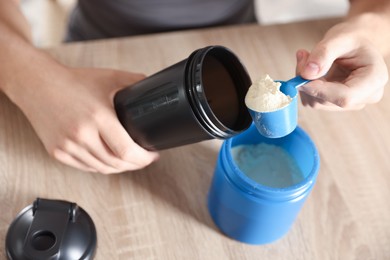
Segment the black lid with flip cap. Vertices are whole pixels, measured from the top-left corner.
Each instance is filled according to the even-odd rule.
[[[6,243],[7,257],[11,260],[54,260],[93,259],[97,243],[97,239],[96,230],[93,222],[89,215],[80,207],[77,204],[65,201],[44,199],[38,198],[33,204],[23,209],[12,223],[7,232]]]

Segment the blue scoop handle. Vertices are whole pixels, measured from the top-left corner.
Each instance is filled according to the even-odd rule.
[[[292,86],[294,86],[296,88],[297,88],[309,82],[310,82],[310,80],[302,78],[301,76],[297,76],[291,79],[284,83]]]
[[[300,76],[297,76],[285,82],[280,82],[282,83],[280,89],[281,92],[292,97],[294,97],[297,93],[296,89],[301,86],[311,81],[312,80],[305,79]]]

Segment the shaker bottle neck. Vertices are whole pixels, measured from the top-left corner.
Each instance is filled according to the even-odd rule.
[[[251,118],[244,101],[246,93],[251,84],[250,78],[245,68],[234,54],[224,47],[220,46],[210,46],[196,51],[189,57],[186,72],[186,85],[188,97],[194,113],[198,120],[210,135],[216,138],[226,139],[235,135],[243,131],[249,127],[251,123]]]

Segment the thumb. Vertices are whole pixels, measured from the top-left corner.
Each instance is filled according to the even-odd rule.
[[[329,70],[336,59],[346,56],[351,50],[356,49],[352,41],[348,39],[340,37],[335,37],[337,38],[325,39],[318,43],[311,52],[306,62],[301,71],[301,76],[304,78],[314,80],[312,79],[317,79],[325,75]]]
[[[118,71],[114,71],[114,75],[113,75],[116,81],[116,83],[118,87],[122,87],[133,84],[145,78],[146,76],[143,74],[117,70]]]
[[[110,99],[112,100],[117,92],[122,89],[130,86],[141,80],[145,79],[146,77],[144,74],[128,72],[126,71],[122,71],[116,70],[118,71],[112,71],[111,78],[112,76],[113,81],[111,86],[109,87],[111,88],[110,95]]]

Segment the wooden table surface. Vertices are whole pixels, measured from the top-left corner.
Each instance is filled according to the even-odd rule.
[[[4,243],[8,227],[19,211],[39,197],[72,201],[84,208],[94,220],[98,234],[98,247],[95,259],[330,259],[390,259],[390,94],[387,90],[381,102],[356,112],[327,112],[299,106],[299,125],[310,134],[317,146],[321,157],[321,165],[317,183],[289,233],[277,242],[268,245],[256,246],[243,244],[230,239],[221,234],[211,220],[206,207],[206,199],[221,140],[212,140],[164,151],[158,162],[140,171],[108,176],[82,172],[63,165],[50,158],[25,117],[4,95],[0,95],[0,258],[5,259]],[[220,44],[228,47],[240,57],[254,80],[267,72],[275,79],[289,79],[295,75],[295,51],[299,48],[312,48],[326,30],[337,21],[323,20],[285,25],[270,26],[248,25],[169,33],[64,45],[47,51],[66,65],[88,67],[105,67],[140,72],[149,75],[185,58],[195,49],[209,45]]]

